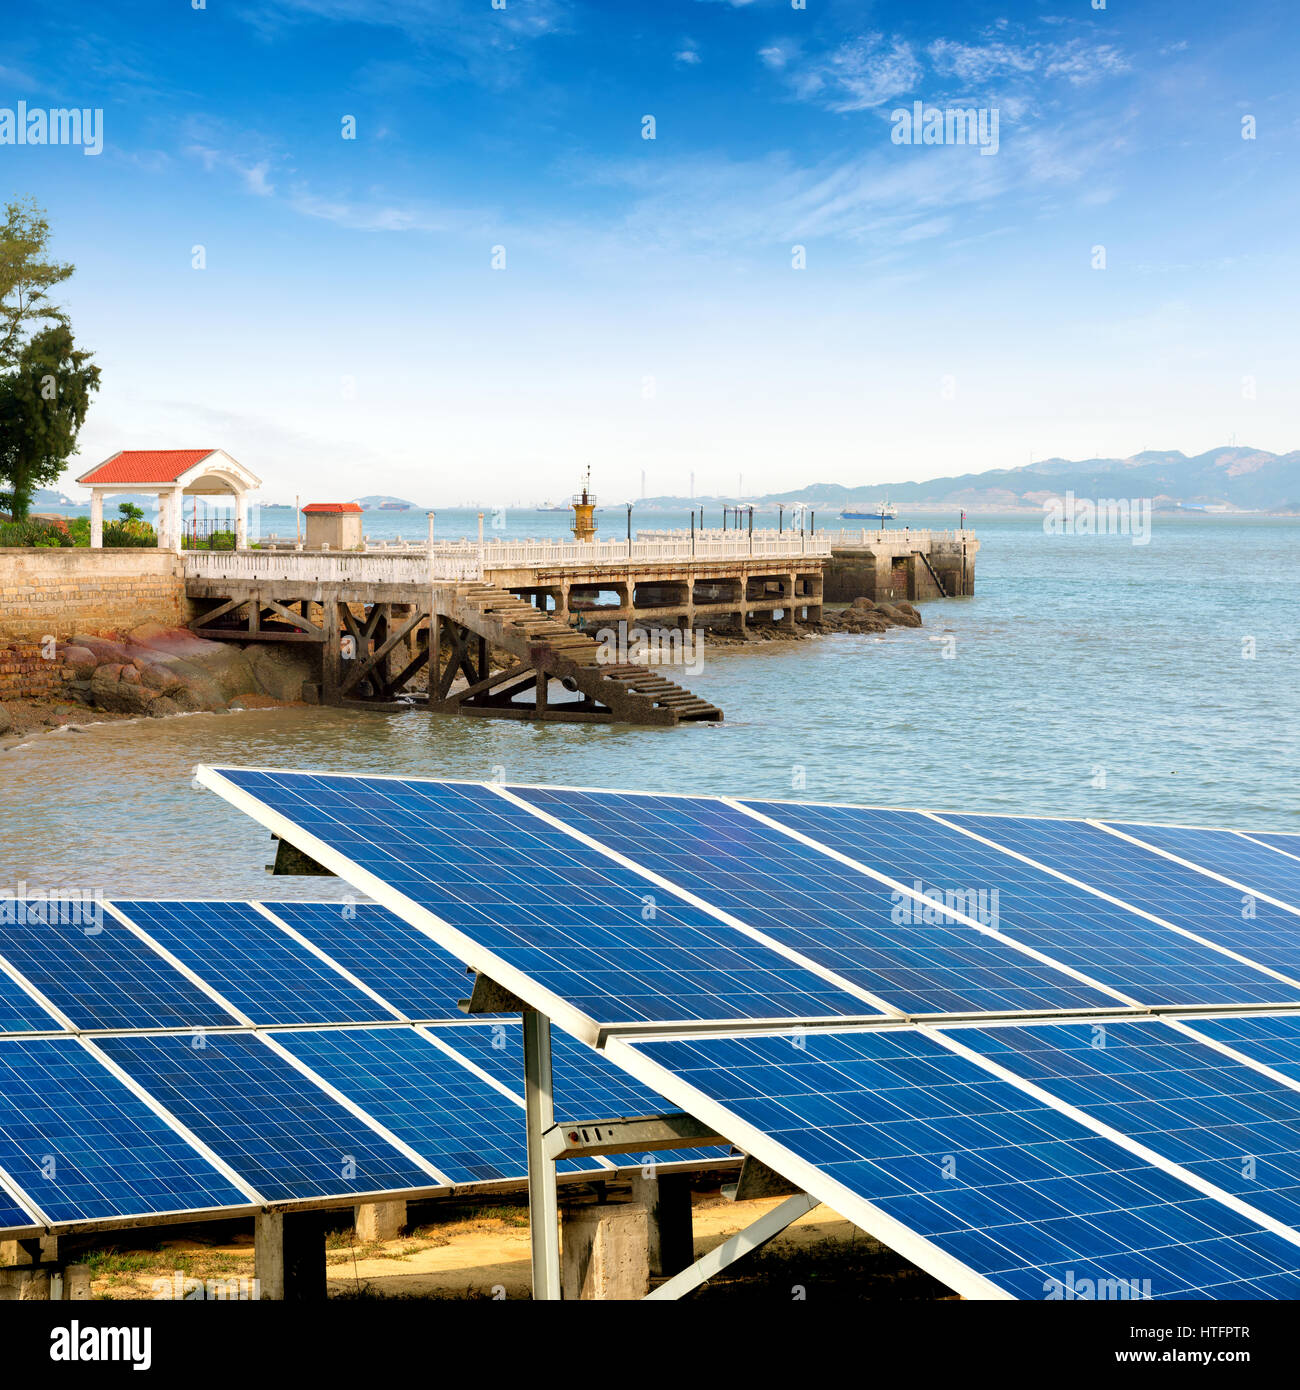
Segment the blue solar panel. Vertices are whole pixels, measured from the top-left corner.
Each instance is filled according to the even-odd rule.
[[[1061,1025],[954,1030],[952,1037],[1094,1118],[1290,1226],[1300,1225],[1300,1090],[1274,1080],[1158,1021],[1095,1025]]]
[[[611,1118],[676,1113],[678,1108],[612,1064],[601,1052],[558,1031],[552,1030],[552,1051],[554,1110],[557,1122],[586,1122]],[[518,1025],[497,1024],[486,1027],[430,1029],[448,1045],[517,1093],[522,1093],[523,1079],[522,1033]],[[701,1161],[728,1157],[729,1148],[716,1147],[685,1149],[635,1156],[613,1155],[614,1164],[629,1166],[650,1162]]]
[[[0,1033],[60,1030],[65,1026],[39,1004],[17,983],[6,974],[0,971]]]
[[[1086,1280],[1120,1281],[1133,1297],[1151,1297],[1295,1298],[1300,1295],[1300,1249],[1207,1196],[929,1039],[908,1030],[809,1031],[796,1038],[773,1036],[636,1042],[632,1047],[874,1206],[1013,1296],[1039,1300]]]
[[[29,1228],[42,1224],[36,1221],[34,1217],[19,1206],[0,1188],[0,1231],[9,1231]]]
[[[324,1022],[361,1022],[390,1019],[394,1016],[333,970],[245,902],[130,901],[115,903],[116,907],[257,1024],[286,1024]]]
[[[1228,831],[1157,825],[1115,823],[1116,829],[1223,876],[1230,878],[1255,891],[1268,894],[1300,909],[1300,860]]]
[[[1267,844],[1277,850],[1295,857],[1300,857],[1300,834],[1248,831],[1243,833],[1248,834],[1252,838]]]
[[[1245,1015],[1225,1018],[1199,1018],[1187,1021],[1187,1026],[1197,1033],[1231,1047],[1240,1053],[1300,1083],[1300,1016]]]
[[[411,1029],[297,1031],[277,1035],[280,1043],[458,1184],[523,1178],[527,1172],[523,1109]],[[517,1042],[520,1031],[516,1024],[512,1030]],[[521,1081],[522,1064],[514,1080]]]
[[[515,794],[814,961],[904,1012],[981,1012],[1104,1007],[1114,999],[940,912],[916,905],[913,900],[722,803],[705,799],[518,787]]]
[[[78,1027],[119,1029],[217,1026],[237,1021],[107,912],[91,920],[76,920],[75,912],[57,914],[64,920],[33,921],[30,913],[25,922],[0,924],[0,953]]]
[[[1286,986],[1256,968],[1201,945],[916,812],[811,804],[748,802],[761,813],[951,905],[972,904],[971,914],[1014,938],[1145,1004],[1266,1003],[1294,998]]]
[[[1253,961],[1300,981],[1300,920],[1294,913],[1271,905],[1084,822],[981,815],[948,815],[944,818],[1109,893],[1123,901],[1202,936]]]
[[[473,979],[463,962],[383,907],[371,904],[274,902],[266,904],[276,915],[405,1014],[414,1019],[465,1018],[456,1004],[471,993]]]
[[[184,1035],[103,1038],[103,1050],[268,1200],[277,1201],[437,1186],[433,1179],[272,1050],[257,1035],[207,1033],[199,1046]]]
[[[249,1199],[72,1038],[0,1041],[0,1166],[54,1222],[68,1222],[249,1205]]]
[[[438,917],[464,930],[476,942],[590,1016],[601,1021],[845,1016],[872,1012],[870,1006],[699,910],[652,895],[644,878],[609,861],[487,789],[467,785],[221,769],[221,774]]]

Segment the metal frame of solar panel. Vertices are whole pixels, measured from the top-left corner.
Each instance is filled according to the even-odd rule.
[[[527,1177],[523,1095],[498,1059],[521,1054],[521,1029],[514,1018],[468,1019],[455,1007],[465,979],[464,966],[375,904],[174,900],[105,902],[87,915],[83,905],[44,899],[14,905],[0,925],[0,985],[8,1010],[0,1030],[0,1235],[10,1238],[353,1205],[358,1202],[519,1190]],[[558,1085],[578,1112],[593,1104],[633,1110],[663,1109],[665,1102],[576,1040],[556,1050]],[[417,967],[404,982],[408,997],[425,1007],[404,1012],[318,944],[371,940],[381,927],[387,949],[401,945]],[[565,1162],[558,1177],[567,1184],[611,1177],[649,1162],[666,1172],[733,1169],[737,1160],[719,1148]],[[355,964],[382,985],[391,973],[362,950]],[[355,1176],[342,1178],[344,1151]]]
[[[1213,1029],[1264,1030],[1257,1050],[1275,1056],[1300,1008],[1300,977],[1250,953],[1264,938],[1224,943],[1206,926],[1228,888],[1253,893],[1250,882],[1203,868],[1112,824],[567,788],[542,788],[254,769],[197,769],[199,780],[513,994],[518,1006],[555,1021],[733,1143],[971,1297],[1043,1297],[1067,1260],[1094,1280],[1112,1278],[1097,1262],[1121,1253],[1158,1297],[1298,1297],[1300,1244],[1290,1187],[1300,1187],[1300,1082]],[[690,935],[708,918],[731,930],[713,942],[745,944],[747,970],[762,972],[763,952],[786,963],[787,1000],[818,1001],[810,977],[875,1006],[856,1017],[823,990],[821,1015],[763,1015],[762,992],[724,994],[715,1010],[617,1007],[646,988],[628,905],[639,881],[653,910],[668,905],[684,958],[698,948]],[[914,943],[881,922],[881,890],[909,922],[941,926],[950,975],[989,979],[989,958],[960,948],[994,940],[1006,960],[1034,961],[1047,1006],[922,1010],[886,997],[890,969],[913,962]],[[1050,1084],[1032,1071],[1062,1047],[1005,1048],[1013,1038],[1078,1039],[1080,1029],[1118,1039],[1140,1061],[1155,1040],[1207,1063],[1201,1095],[1169,1090],[1169,1069],[1130,1066],[1122,1083],[1073,1056]],[[1200,1153],[1177,1128],[1182,1111],[1233,1117],[1201,1138],[1224,1146],[1244,1132],[1267,1134],[1270,1172],[1249,1202],[1222,1180],[1226,1151]],[[991,924],[939,892],[946,868],[977,863],[1009,892],[1011,912]],[[1126,872],[1172,882],[1176,863],[1182,897],[1162,912],[1093,880],[1107,852],[1126,860]],[[916,1180],[938,1145],[983,1176],[937,1199]],[[1278,911],[1270,923],[1300,963],[1299,908],[1260,892]],[[593,923],[591,885],[618,933],[594,955],[580,927]],[[1276,854],[1280,881],[1292,872],[1287,852],[1227,830],[1227,853]],[[1031,1174],[990,1163],[980,1148],[1023,1155],[1032,1134],[1040,1161]],[[546,897],[512,902],[508,885],[539,869],[549,877]],[[671,959],[670,940],[649,978],[666,991],[691,969]],[[786,1094],[790,1074],[816,1062],[819,1084]],[[1122,1098],[1138,1076],[1141,1115],[1128,1130]],[[759,1046],[789,1052],[793,1065],[743,1059]],[[993,836],[995,826],[1036,830],[1017,847]],[[552,1290],[535,1248],[535,1297]],[[1094,1218],[1060,1239],[1067,1212]],[[671,1280],[683,1292],[718,1265]],[[848,1045],[883,1055],[818,1057]],[[1232,1069],[1233,1088],[1214,1090],[1215,1069]],[[1053,1202],[1051,1183],[1086,1205]],[[538,1030],[530,1086],[547,1042]],[[1018,989],[995,971],[994,993]],[[873,1150],[905,1135],[897,1153]],[[899,1097],[935,1108],[916,1114]],[[551,1122],[543,1104],[529,1124]]]

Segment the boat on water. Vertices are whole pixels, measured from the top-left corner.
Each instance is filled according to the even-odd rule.
[[[567,513],[571,511],[571,505],[553,505],[548,502],[544,502],[534,509],[539,513]]]
[[[879,520],[882,525],[888,520],[896,518],[898,514],[897,505],[884,501],[868,510],[850,507],[843,509],[840,514],[840,520]]]
[[[411,509],[411,503],[394,501],[380,503],[377,509],[380,511],[407,511]]]

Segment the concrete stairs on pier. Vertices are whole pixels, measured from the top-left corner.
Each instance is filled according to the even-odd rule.
[[[506,591],[484,582],[435,587],[434,612],[440,618],[517,658],[517,665],[490,676],[483,670],[460,691],[449,691],[440,703],[459,712],[522,718],[673,725],[683,722],[722,720],[722,710],[660,674],[660,668],[636,663],[609,663],[604,646],[588,635],[575,630]],[[535,678],[535,705],[512,702],[510,686],[518,693],[520,680],[530,684]],[[581,699],[550,703],[546,688],[553,678]]]

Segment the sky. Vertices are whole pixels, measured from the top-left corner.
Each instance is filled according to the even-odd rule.
[[[3,198],[30,194],[49,212],[56,253],[78,267],[63,296],[80,345],[93,351],[104,377],[66,480],[121,448],[222,447],[264,479],[263,500],[342,500],[378,492],[441,506],[563,500],[588,466],[602,499],[668,494],[754,495],[826,480],[868,486],[1066,457],[1128,456],[1144,448],[1198,452],[1231,442],[1281,452],[1300,447],[1300,347],[1295,330],[1300,127],[1294,68],[1300,13],[1289,0],[1230,6],[1218,0],[889,0],[166,0],[71,1],[32,9],[0,39],[0,141],[5,107],[102,109],[102,149],[0,143]],[[914,102],[925,112],[982,112],[984,143],[903,143]]]

